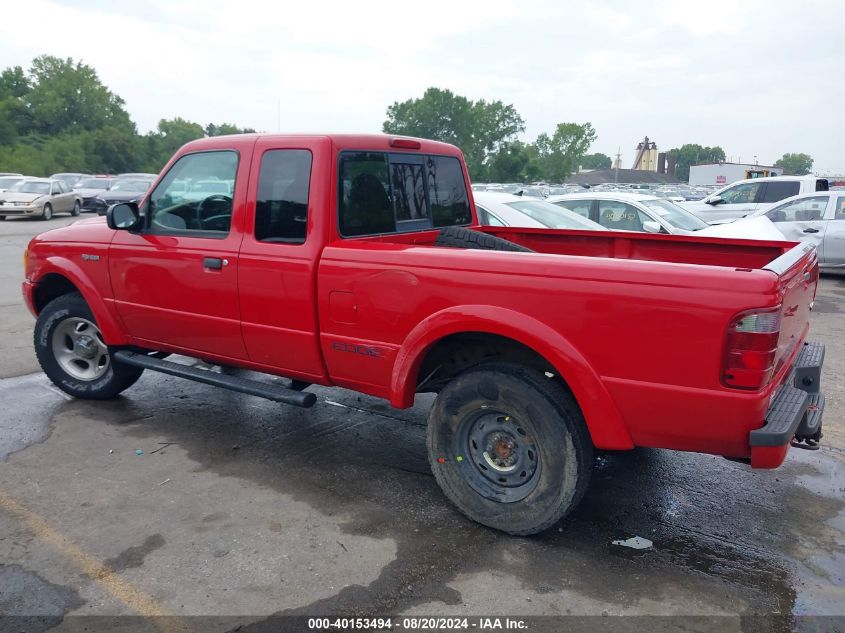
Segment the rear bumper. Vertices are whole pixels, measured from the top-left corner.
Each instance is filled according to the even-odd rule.
[[[776,468],[782,464],[794,437],[799,442],[806,442],[810,445],[816,445],[821,437],[822,416],[825,404],[824,397],[820,390],[821,369],[824,361],[825,347],[822,343],[805,342],[797,357],[789,376],[777,390],[766,413],[764,426],[749,433],[749,443],[751,451],[751,467],[756,468]]]

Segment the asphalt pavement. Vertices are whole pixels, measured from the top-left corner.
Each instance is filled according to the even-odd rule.
[[[541,536],[515,539],[474,524],[455,511],[436,486],[425,457],[425,424],[431,396],[419,397],[415,408],[398,412],[382,401],[342,390],[312,388],[319,400],[312,409],[302,410],[149,372],[120,398],[102,403],[69,399],[38,372],[31,346],[32,319],[20,302],[21,250],[32,234],[67,222],[59,217],[49,223],[15,220],[0,223],[0,316],[5,324],[0,336],[0,609],[10,630],[89,630],[106,621],[126,630],[282,630],[292,616],[565,616],[569,619],[534,619],[527,630],[669,630],[682,626],[687,630],[834,630],[845,625],[845,440],[842,372],[845,368],[845,276],[824,275],[812,320],[812,337],[828,344],[822,385],[827,397],[824,444],[819,452],[792,450],[783,468],[760,472],[715,456],[652,450],[599,454],[587,497],[571,518]],[[642,551],[611,544],[637,535],[653,544]]]

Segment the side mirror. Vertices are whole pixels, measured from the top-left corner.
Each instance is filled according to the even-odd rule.
[[[707,204],[713,205],[717,205],[722,203],[724,202],[723,198],[719,195],[714,195],[707,199]]]
[[[140,212],[137,204],[132,201],[127,203],[121,203],[110,206],[106,212],[107,224],[112,230],[132,230],[140,228],[141,221],[140,216]]]
[[[662,232],[662,227],[658,222],[654,221],[645,221],[642,223],[642,227],[645,232],[655,234]]]

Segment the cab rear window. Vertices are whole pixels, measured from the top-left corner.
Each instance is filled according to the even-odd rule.
[[[339,169],[339,226],[341,235],[348,237],[423,230],[437,227],[470,224],[471,215],[461,162],[455,157],[434,155],[352,151],[341,153]]]

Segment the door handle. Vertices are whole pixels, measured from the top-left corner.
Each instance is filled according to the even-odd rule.
[[[221,269],[228,264],[228,260],[220,258],[212,257],[205,257],[203,260],[203,264],[204,268],[209,269]]]
[[[820,230],[813,228],[807,228],[802,231],[805,233],[811,233],[811,234],[820,232],[818,231]]]

